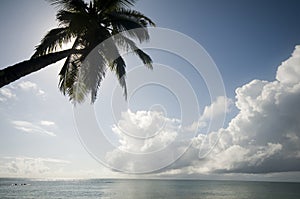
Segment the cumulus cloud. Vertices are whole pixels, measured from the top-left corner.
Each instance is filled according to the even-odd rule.
[[[191,162],[185,167],[174,166],[169,169],[174,169],[178,172],[187,173],[264,173],[277,172],[300,171],[300,111],[300,69],[299,59],[300,53],[300,48],[297,46],[291,58],[280,65],[277,72],[276,80],[272,82],[258,80],[254,80],[236,90],[236,107],[240,110],[236,117],[232,119],[227,128],[212,132],[206,136],[201,134],[193,139],[193,144],[185,156],[180,161]]]
[[[290,58],[282,63],[278,68],[276,76],[276,79],[282,83],[283,84],[287,84],[294,85],[299,83],[300,82],[300,78],[299,73],[300,75],[300,69],[299,65],[300,61],[300,55],[299,50],[300,52],[300,46],[296,46],[295,49],[295,50]]]
[[[229,173],[251,173],[296,172],[300,170],[300,73],[300,46],[297,46],[291,57],[278,67],[276,78],[274,81],[254,80],[236,89],[236,99],[235,104],[239,111],[237,115],[230,121],[227,128],[216,129],[208,134],[204,134],[200,133],[190,141],[192,144],[180,159],[162,170],[159,170],[160,175],[179,175]],[[123,115],[121,121],[113,127],[113,131],[119,135],[120,139],[120,148],[128,150],[132,152],[149,152],[167,146],[172,146],[171,153],[175,153],[183,149],[186,144],[186,140],[182,140],[175,139],[189,130],[191,127],[180,128],[180,121],[160,116],[159,113],[143,112],[136,113],[128,112]],[[212,117],[218,117],[219,110],[228,111],[231,101],[224,97],[220,97],[209,106],[205,108],[202,116],[199,121],[204,121]],[[122,153],[115,151],[108,155],[111,164],[120,167],[125,165],[133,167],[135,162]],[[138,142],[133,138],[142,132],[144,136],[155,135],[149,139],[145,139]],[[156,125],[166,124],[163,132],[159,137],[153,133],[158,130]],[[152,162],[161,161],[158,157],[153,157]],[[124,135],[124,132],[130,132],[132,136]],[[214,107],[214,114],[211,113]],[[151,164],[151,161],[144,163]]]
[[[56,136],[56,134],[55,133],[51,131],[44,127],[47,127],[52,126],[56,123],[49,121],[41,121],[40,124],[35,124],[31,122],[19,120],[15,121],[12,121],[12,123],[16,129],[20,130],[27,133],[34,133],[45,134],[51,136]]]
[[[200,121],[205,121],[209,120],[213,118],[220,117],[221,115],[221,118],[224,114],[229,112],[232,104],[233,103],[231,99],[227,98],[224,96],[219,96],[215,101],[211,103],[211,105],[205,107],[202,116],[200,117]]]
[[[112,127],[113,132],[118,135],[119,139],[119,144],[118,149],[108,153],[107,156],[107,161],[115,168],[132,172],[147,170],[154,170],[157,164],[153,160],[147,158],[143,159],[142,165],[137,162],[138,160],[131,156],[131,154],[141,154],[147,156],[147,154],[155,153],[167,147],[177,139],[181,128],[180,121],[176,119],[170,118],[165,117],[162,112],[152,111],[143,111],[131,112],[129,109],[127,112],[123,112],[121,120],[117,124]],[[155,158],[164,158],[159,155]]]
[[[125,150],[136,153],[140,152],[145,153],[155,151],[166,146],[170,143],[176,138],[179,127],[179,120],[167,118],[163,116],[162,112],[150,111],[138,111],[134,113],[129,110],[122,113],[122,119],[118,123],[118,124],[113,126],[112,129],[114,133],[118,134],[120,143],[120,149]]]
[[[198,120],[194,122],[190,125],[183,128],[187,131],[199,131],[202,133],[206,134],[206,132],[210,131],[217,130],[224,125],[224,121],[226,114],[226,113],[230,112],[233,102],[233,101],[225,96],[218,96],[215,101],[211,102],[211,104],[207,106],[205,106],[202,114]]]

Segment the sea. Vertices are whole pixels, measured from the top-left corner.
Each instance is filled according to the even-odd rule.
[[[62,199],[66,198],[79,199],[300,199],[300,183],[276,182],[256,182],[234,181],[228,181],[174,180],[162,180],[110,179],[71,180],[49,180],[0,178],[0,199],[10,198],[25,199]]]

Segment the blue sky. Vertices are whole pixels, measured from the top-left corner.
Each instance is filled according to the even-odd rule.
[[[299,98],[298,79],[299,66],[297,49],[292,56],[296,45],[300,44],[300,28],[299,24],[300,14],[297,9],[300,5],[298,0],[281,1],[195,0],[184,1],[160,0],[139,0],[135,7],[156,22],[157,26],[181,32],[199,43],[207,52],[215,63],[223,79],[227,96],[217,96],[211,101],[204,81],[190,66],[187,62],[167,52],[149,50],[155,63],[165,65],[179,72],[188,80],[195,92],[198,104],[200,128],[206,128],[211,109],[215,110],[217,117],[226,113],[226,121],[223,128],[217,127],[208,133],[206,138],[200,131],[194,139],[189,137],[193,147],[177,162],[146,177],[175,177],[209,179],[224,179],[299,180],[299,136],[300,129],[295,111],[300,106],[296,103]],[[53,178],[124,177],[137,177],[110,170],[103,166],[92,157],[83,146],[76,129],[78,124],[74,120],[73,105],[57,90],[58,74],[62,61],[30,75],[2,88],[0,94],[0,128],[0,177],[49,177]],[[98,100],[95,105],[96,115],[101,126],[113,143],[122,149],[133,153],[139,151],[148,152],[176,142],[176,138],[186,129],[192,129],[192,125],[183,127],[179,125],[181,101],[178,101],[171,86],[167,89],[153,84],[140,88],[129,100],[129,111],[117,85],[116,100],[110,97],[110,89],[114,88],[114,77],[108,76],[100,90]],[[0,56],[0,69],[27,59],[34,53],[34,48],[49,29],[57,25],[55,18],[56,9],[45,1],[28,1],[14,0],[0,3],[0,42],[2,46]],[[123,135],[120,129],[134,134],[141,133],[149,134],[149,128],[155,129],[149,121],[156,121],[158,125],[163,121],[165,130],[158,138],[141,144]],[[112,150],[107,161],[110,167],[135,173],[129,165],[135,164],[133,160],[121,151]],[[213,147],[205,146],[216,141],[213,137],[223,134],[220,147],[218,143],[203,160],[197,158]],[[111,102],[123,105],[115,118],[110,119],[111,111],[108,106]],[[134,66],[140,63],[128,56],[128,70],[134,72]],[[277,168],[269,169],[271,165],[283,161],[283,156],[288,156],[281,169]],[[178,84],[170,74],[166,72],[165,77],[174,85]],[[142,75],[153,74],[161,70],[154,67],[154,71],[141,71]],[[137,78],[128,74],[128,82],[130,87],[130,77]],[[166,114],[157,114],[164,109]],[[97,132],[92,127],[89,131]]]
[[[217,0],[207,1],[198,0],[185,2],[176,1],[172,4],[171,1],[147,1],[138,3],[138,8],[145,9],[145,13],[149,15],[161,26],[177,30],[188,35],[198,41],[209,53],[213,58],[220,70],[222,74],[227,87],[233,90],[237,85],[241,85],[255,78],[272,79],[277,69],[277,65],[288,57],[295,44],[299,39],[299,35],[300,29],[297,25],[299,18],[299,14],[297,8],[299,2],[295,1],[272,1],[241,1],[229,0],[225,2],[221,2]],[[231,86],[232,82],[232,75],[236,78],[233,86]],[[156,13],[152,17],[151,13],[152,12]]]

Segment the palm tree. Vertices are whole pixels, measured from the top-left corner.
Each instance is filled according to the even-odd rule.
[[[26,75],[41,69],[62,59],[66,58],[65,62],[59,74],[60,79],[59,83],[59,87],[64,95],[68,95],[70,100],[76,102],[80,102],[84,100],[87,94],[91,94],[91,101],[94,102],[97,96],[97,91],[104,76],[107,69],[114,71],[117,76],[126,96],[125,68],[126,64],[120,53],[122,50],[133,51],[142,61],[147,67],[152,68],[152,61],[150,56],[136,46],[134,40],[141,42],[147,41],[149,38],[147,27],[156,25],[147,17],[137,11],[130,9],[134,4],[136,0],[91,0],[88,4],[83,0],[48,0],[54,5],[59,7],[56,17],[59,23],[59,27],[50,30],[36,47],[34,55],[28,60],[6,68],[0,71],[0,87],[1,87]],[[58,48],[62,49],[62,44],[72,42],[72,48],[65,50],[57,51]],[[104,46],[98,46],[102,41],[106,41]],[[92,58],[85,61],[92,52]]]

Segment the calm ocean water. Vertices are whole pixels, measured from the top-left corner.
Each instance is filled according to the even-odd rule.
[[[252,199],[300,199],[300,183],[265,182],[248,182],[226,181],[207,181],[185,180],[105,180],[101,179],[97,180],[63,180],[47,181],[39,180],[17,179],[3,179],[0,179],[0,199],[11,198],[35,198],[56,199],[60,198],[85,199],[97,199],[101,198],[106,199],[156,199],[160,198],[169,199]]]

